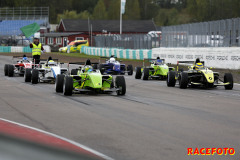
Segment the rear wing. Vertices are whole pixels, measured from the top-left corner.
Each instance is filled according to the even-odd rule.
[[[177,61],[177,65],[180,63],[185,64],[183,63],[188,64],[194,64],[196,62],[194,61]],[[202,62],[203,66],[205,62],[204,61],[200,61],[201,64]]]
[[[145,62],[146,60],[150,62],[152,61],[156,61],[157,59],[152,59],[144,58],[143,61],[143,66],[145,66]],[[162,62],[165,63],[165,59],[159,59],[160,60],[164,61]]]
[[[103,56],[99,58],[118,58],[116,56],[114,57],[109,57]]]
[[[68,64],[82,65],[85,65],[87,63],[85,62],[69,62]],[[100,64],[97,62],[91,62],[91,65],[96,64]]]
[[[12,58],[23,58],[23,56],[12,56]],[[28,58],[32,58],[32,56],[25,56]]]
[[[178,70],[179,64],[181,64],[194,65],[195,63],[195,61],[177,61],[177,72]],[[200,61],[200,64],[201,62],[204,66],[205,62],[204,61]]]
[[[106,59],[106,60],[111,58],[115,58],[117,61],[117,57],[116,56],[114,57],[109,57],[103,56],[99,58],[99,64],[101,59]]]

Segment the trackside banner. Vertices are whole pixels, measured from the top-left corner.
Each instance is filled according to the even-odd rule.
[[[221,47],[217,47],[215,48],[158,48],[152,49],[152,58],[155,58],[159,56],[163,59],[168,63],[177,64],[177,61],[195,61],[197,57],[198,58],[199,58],[203,61],[205,61],[205,65],[209,67],[221,68],[228,69],[240,69],[240,48],[234,47],[223,48]]]

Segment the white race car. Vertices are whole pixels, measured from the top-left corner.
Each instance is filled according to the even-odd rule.
[[[54,83],[57,75],[60,74],[65,74],[69,71],[68,70],[67,68],[62,68],[62,63],[59,64],[57,59],[52,59],[44,62],[41,62],[38,68],[30,69],[26,69],[24,76],[25,80],[25,82],[32,82],[32,84],[36,84],[40,82]]]

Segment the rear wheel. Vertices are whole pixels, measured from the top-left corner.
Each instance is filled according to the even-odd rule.
[[[136,70],[135,79],[141,79],[142,74],[141,69],[141,67],[136,67]]]
[[[5,76],[8,76],[8,68],[9,64],[5,64],[4,67],[4,72]]]
[[[233,86],[234,81],[233,83],[233,77],[231,73],[225,73],[224,78],[224,83],[229,83],[229,84],[224,86],[226,90],[232,90]]]
[[[55,84],[55,88],[56,92],[63,92],[63,87],[64,79],[65,75],[59,74],[58,74],[56,78]]]
[[[176,81],[175,76],[176,78],[176,73],[174,71],[170,71],[169,73],[168,71],[167,80],[167,86],[170,87],[175,87]]]
[[[144,69],[143,73],[144,72],[143,76],[143,80],[148,80],[149,76],[149,68],[144,68]]]
[[[37,84],[39,79],[39,71],[37,69],[33,69],[32,72],[32,80],[31,78],[32,84]]]
[[[30,68],[26,68],[24,75],[24,78],[25,82],[31,82],[31,76],[32,78],[31,69]]]
[[[181,89],[186,89],[188,85],[188,73],[184,72],[182,72],[179,80],[179,84]]]
[[[78,74],[78,70],[76,69],[72,69],[71,71],[71,75],[77,75]]]
[[[132,75],[133,73],[133,66],[132,65],[128,65],[127,67],[128,75]]]
[[[117,95],[125,95],[126,91],[126,84],[124,76],[117,76],[115,80],[116,87],[120,90],[117,90]]]
[[[69,76],[66,76],[64,79],[63,90],[63,94],[66,96],[71,96],[72,95],[73,85],[73,78]]]
[[[14,75],[14,65],[8,65],[8,75],[9,77],[13,77]]]

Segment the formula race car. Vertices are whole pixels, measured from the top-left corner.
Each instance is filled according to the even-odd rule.
[[[55,84],[55,88],[56,92],[63,92],[63,94],[67,96],[71,96],[72,94],[81,93],[86,93],[90,92],[99,93],[105,93],[116,92],[118,96],[119,95],[125,95],[126,91],[126,87],[125,80],[124,76],[117,76],[114,81],[113,77],[110,75],[102,75],[99,69],[95,69],[90,65],[87,65],[83,66],[78,67],[80,68],[74,69],[72,70],[70,75],[57,75],[56,81]]]
[[[225,74],[222,80],[218,72],[214,72],[208,68],[204,66],[204,61],[199,62],[194,64],[194,62],[192,61],[178,61],[177,66],[177,72],[171,71],[168,73],[167,84],[168,87],[174,87],[177,80],[179,83],[179,85],[181,89],[185,89],[189,86],[190,87],[198,87],[196,86],[207,88],[213,88],[219,86],[224,86],[226,90],[231,90],[233,87],[233,77],[231,73],[225,73]],[[194,65],[190,66],[188,71],[178,70],[178,67],[179,63],[189,64],[193,64]]]
[[[76,40],[71,42],[65,47],[63,47],[59,48],[59,52],[68,53],[79,52],[77,53],[81,52],[82,45],[83,46],[89,46],[88,40]]]
[[[5,64],[4,68],[4,72],[5,76],[7,76],[12,77],[16,75],[23,76],[25,72],[26,69],[30,69],[34,68],[35,65],[34,64],[30,59],[33,59],[31,58],[28,59],[26,56],[21,57],[17,56],[13,56],[14,57],[12,59],[13,63],[17,61],[17,63],[13,64]]]
[[[174,67],[168,67],[167,63],[166,65],[164,59],[144,59],[143,62],[143,67],[136,67],[136,72],[135,79],[141,79],[143,73],[143,80],[147,80],[151,79],[162,80],[167,78],[167,73],[172,70],[175,70]],[[150,66],[145,66],[145,61],[146,61],[150,62]]]
[[[121,61],[116,61],[117,57],[113,57],[113,56],[111,57],[99,57],[101,58],[105,58],[106,60],[106,62],[99,65],[99,68],[102,74],[104,74],[123,75],[126,73],[128,73],[128,75],[132,75],[133,73],[133,66],[128,64],[127,69],[125,64],[120,64]],[[100,63],[100,60],[99,61]]]
[[[56,76],[59,74],[67,74],[68,70],[67,68],[62,68],[62,64],[64,63],[58,63],[58,59],[50,59],[46,60],[40,60],[46,62],[40,62],[40,63],[39,67],[35,67],[34,69],[26,69],[26,71],[24,75],[25,82],[32,82],[32,84],[36,84],[40,82],[46,82],[48,83],[55,82]]]

